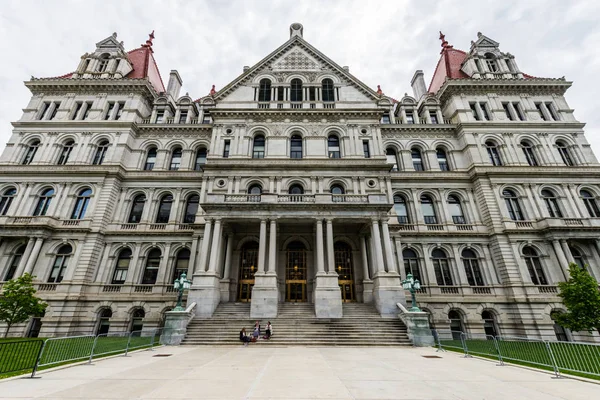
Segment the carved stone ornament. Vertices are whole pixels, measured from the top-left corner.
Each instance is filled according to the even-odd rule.
[[[313,70],[320,69],[320,65],[318,64],[316,60],[310,58],[305,54],[299,50],[295,49],[273,64],[273,69],[282,70],[291,70],[295,71],[300,70]]]

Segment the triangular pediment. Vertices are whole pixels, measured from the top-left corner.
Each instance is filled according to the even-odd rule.
[[[495,41],[480,33],[478,33],[478,39],[473,45],[474,47],[483,48],[498,48],[499,44],[499,43]]]
[[[117,33],[112,33],[114,34],[104,39],[97,43],[96,42],[97,51],[112,51],[116,52],[120,51],[124,51],[123,44],[122,42],[117,41]]]
[[[283,82],[293,74],[302,74],[312,81],[322,74],[333,74],[344,84],[355,87],[367,99],[377,101],[380,96],[372,89],[352,75],[346,70],[334,62],[299,36],[294,36],[266,57],[250,68],[216,93],[214,97],[216,101],[223,100],[238,88],[251,82],[257,75],[266,74],[274,77],[276,81]]]

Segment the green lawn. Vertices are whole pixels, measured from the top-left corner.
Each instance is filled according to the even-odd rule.
[[[88,360],[95,340],[93,336],[67,338],[59,340],[37,339],[0,339],[0,379],[12,376],[30,372],[39,353],[41,342],[46,341],[46,346],[43,351],[38,370],[54,367],[70,363]],[[130,338],[126,336],[97,337],[93,359],[124,353],[129,340],[129,351],[151,347],[153,339],[154,345],[158,344],[159,336],[134,336]]]
[[[493,340],[477,339],[468,339],[466,343],[469,354],[477,356],[499,360],[498,348],[503,361],[547,370],[553,371],[552,365],[556,364],[560,372],[595,379],[600,379],[600,345],[589,345],[577,343],[549,342],[549,346],[552,353],[552,358],[545,342],[506,340],[498,340],[496,345]],[[463,353],[461,340],[441,340],[442,348]]]

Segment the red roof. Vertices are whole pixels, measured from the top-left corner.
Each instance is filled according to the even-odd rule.
[[[441,55],[433,75],[428,91],[435,94],[442,85],[447,77],[455,79],[456,78],[468,78],[469,76],[461,70],[461,66],[467,55],[464,51],[453,48],[445,39],[444,35],[440,31],[440,40],[442,40],[442,48]]]

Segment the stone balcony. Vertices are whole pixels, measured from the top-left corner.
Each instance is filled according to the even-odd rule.
[[[333,194],[327,193],[294,195],[286,194],[274,194],[266,193],[258,195],[248,194],[219,194],[209,193],[206,197],[206,202],[207,206],[220,204],[229,206],[238,204],[282,205],[314,204],[319,205],[366,205],[384,206],[391,208],[392,205],[388,202],[387,195],[383,193],[375,194]]]
[[[506,220],[503,221],[506,230],[529,231],[558,230],[589,229],[600,229],[600,218],[545,218],[537,220],[520,221]]]
[[[434,285],[428,286],[422,285],[420,290],[417,292],[418,298],[455,296],[461,298],[474,296],[483,297],[493,297],[510,295],[506,288],[501,286],[440,286]],[[553,285],[527,285],[519,288],[530,297],[552,297],[558,295],[558,287]],[[408,291],[407,298],[410,298]]]
[[[63,219],[47,216],[22,216],[18,217],[0,216],[0,226],[16,228],[35,228],[83,230],[88,230],[91,226],[91,219],[86,219],[77,220],[73,219]]]
[[[435,234],[435,233],[452,234],[485,234],[489,231],[485,225],[477,224],[456,224],[452,223],[430,224],[421,224],[399,223],[390,218],[389,230],[395,232],[399,232],[403,234],[408,233]]]
[[[113,222],[107,226],[107,231],[116,232],[134,232],[157,233],[172,233],[176,232],[183,233],[188,233],[193,232],[197,225],[189,223],[149,223],[145,222],[137,223],[119,223]]]

